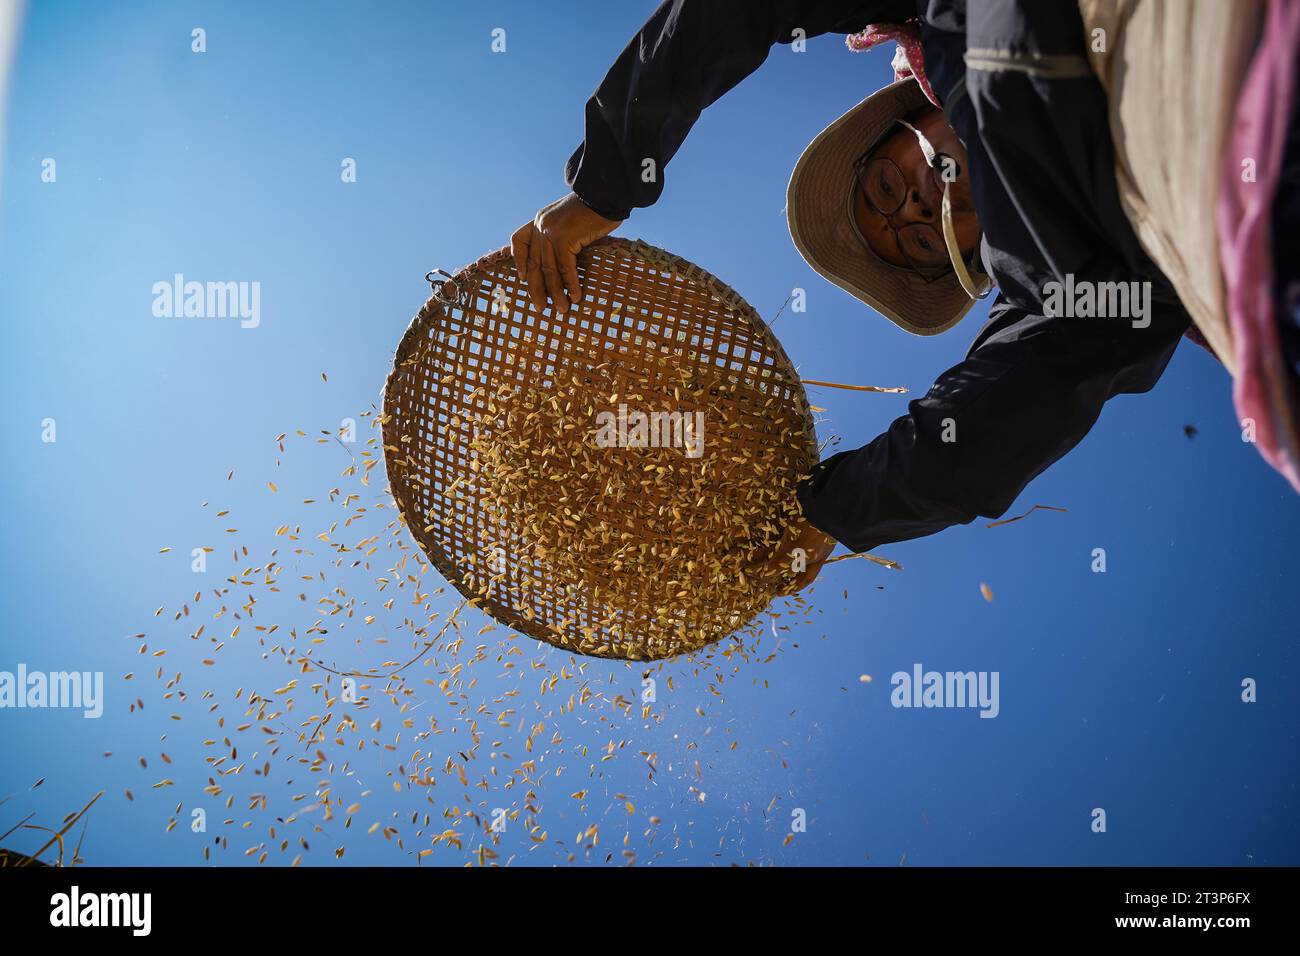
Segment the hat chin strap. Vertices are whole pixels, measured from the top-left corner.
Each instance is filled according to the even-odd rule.
[[[951,184],[945,177],[941,212],[942,230],[947,251],[955,274],[963,289],[971,299],[980,299],[986,297],[993,288],[992,279],[987,279],[981,285],[974,280],[961,254],[955,231],[952,215],[950,193]],[[933,169],[938,162],[938,154],[926,136],[913,125],[902,119],[895,121],[910,130],[916,137],[929,167]]]
[[[992,280],[987,277],[981,285],[975,282],[961,254],[954,227],[951,210],[951,204],[949,192],[950,184],[945,183],[942,205],[941,216],[945,243],[954,272],[963,289],[971,299],[982,299],[991,292],[993,285]]]

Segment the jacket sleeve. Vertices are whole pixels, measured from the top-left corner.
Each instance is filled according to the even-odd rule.
[[[812,524],[858,553],[884,544],[929,535],[950,526],[1003,515],[1030,481],[1079,443],[1094,424],[1106,400],[1119,393],[1149,391],[1161,375],[1189,321],[1181,309],[1151,302],[1150,324],[1139,329],[1123,318],[1069,318],[1034,315],[999,298],[989,313],[991,318],[964,361],[941,375],[926,396],[910,403],[908,414],[895,420],[887,431],[864,448],[835,455],[819,464],[798,491],[804,514]]]
[[[664,170],[703,110],[763,64],[773,44],[830,33],[854,33],[873,22],[897,22],[916,13],[914,0],[665,0],[627,45],[585,107],[585,139],[566,164],[566,181],[582,202],[607,219],[624,220],[633,208],[653,205],[662,191]]]

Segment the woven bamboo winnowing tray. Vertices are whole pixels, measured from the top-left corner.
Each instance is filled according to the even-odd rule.
[[[817,461],[816,439],[806,395],[786,354],[763,320],[738,294],[699,267],[645,243],[608,237],[584,249],[577,263],[584,297],[562,316],[532,307],[507,247],[490,254],[439,283],[402,338],[383,396],[383,442],[391,490],[406,523],[431,562],[461,594],[496,620],[534,638],[586,655],[647,661],[693,651],[745,627],[780,590],[779,576],[755,570],[754,556],[771,555],[796,512],[795,485]],[[665,416],[649,447],[634,423],[672,411],[704,427],[691,446],[692,431],[672,431]]]

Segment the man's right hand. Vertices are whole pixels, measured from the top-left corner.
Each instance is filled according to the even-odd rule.
[[[518,274],[526,283],[529,298],[539,312],[545,308],[548,298],[552,301],[557,312],[564,312],[582,297],[575,259],[582,249],[613,231],[621,221],[606,219],[589,208],[572,192],[542,208],[532,220],[519,228],[511,237],[511,248]]]

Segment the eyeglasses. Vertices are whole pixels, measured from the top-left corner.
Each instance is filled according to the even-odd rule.
[[[882,216],[895,236],[900,252],[911,269],[917,273],[927,282],[933,282],[951,273],[952,269],[947,248],[942,235],[934,226],[924,222],[910,223],[900,227],[894,223],[893,217],[906,202],[908,187],[901,169],[888,157],[870,157],[877,140],[854,164],[855,176],[868,206]]]
[[[879,143],[892,132],[892,126],[883,131],[854,164],[855,176],[870,206],[882,215],[893,232],[905,260],[925,282],[931,283],[952,273],[971,300],[985,298],[995,286],[987,275],[976,281],[960,251],[951,210],[951,185],[961,170],[953,158],[937,151],[921,131],[905,120],[897,119],[893,122],[910,130],[915,136],[930,169],[940,175],[944,183],[941,212],[942,236],[937,242],[938,230],[924,223],[909,224],[899,229],[891,219],[906,199],[906,184],[897,165],[885,157],[870,158]],[[942,247],[947,253],[949,266],[933,267],[929,248]],[[874,254],[864,237],[859,234],[862,243]],[[856,221],[850,213],[850,220],[857,232]],[[928,229],[929,233],[918,231],[916,227]]]

